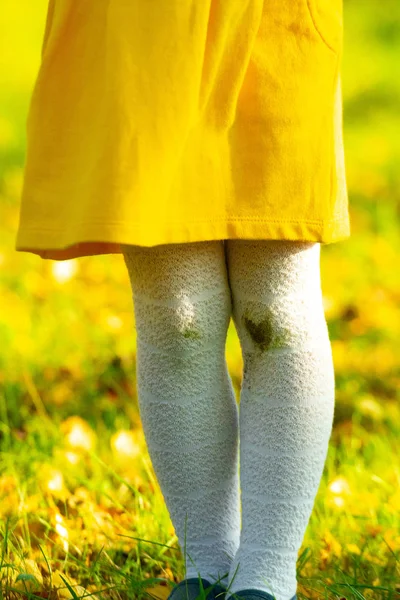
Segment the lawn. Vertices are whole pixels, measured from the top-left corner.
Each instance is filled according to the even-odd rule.
[[[106,599],[166,598],[173,584],[185,576],[182,554],[149,459],[139,417],[135,371],[135,326],[129,278],[121,255],[107,255],[62,262],[51,261],[14,250],[25,153],[25,122],[30,94],[39,63],[46,8],[45,0],[3,0],[0,15],[0,598],[79,598],[86,594]],[[344,104],[344,135],[351,218],[351,239],[321,248],[321,271],[325,310],[332,344],[336,378],[335,421],[322,481],[298,559],[298,599],[400,599],[400,363],[399,359],[400,317],[399,221],[400,213],[400,4],[398,0],[345,0],[345,46],[342,72]],[[237,334],[231,321],[227,344],[227,360],[239,402],[243,363]]]

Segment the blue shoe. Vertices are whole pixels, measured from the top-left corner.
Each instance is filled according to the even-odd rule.
[[[237,592],[232,592],[232,600],[236,600],[236,597],[240,598],[244,600],[274,600],[274,596],[264,591],[250,588],[249,589],[241,590]],[[290,600],[297,600],[297,596],[296,593]],[[231,600],[231,598],[229,595],[229,600]]]
[[[201,596],[201,590],[198,576],[186,579],[185,579],[176,585],[166,600],[200,600]],[[206,600],[224,600],[227,588],[217,583],[211,584],[206,578],[201,578],[202,583]],[[207,589],[211,587],[213,589]]]

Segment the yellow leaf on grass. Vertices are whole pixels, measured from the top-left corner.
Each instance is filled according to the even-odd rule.
[[[167,599],[169,594],[170,594],[172,590],[173,589],[168,586],[156,585],[158,586],[150,587],[146,588],[146,591],[149,595],[149,597],[153,597],[157,599],[158,600],[165,600]]]
[[[11,578],[10,587],[17,589],[17,590],[33,592],[39,588],[43,583],[43,577],[36,562],[31,559],[22,559],[17,556],[14,562],[16,569],[13,570],[13,573]]]
[[[350,543],[346,545],[347,550],[352,553],[360,555],[361,553],[360,549],[359,548],[356,544]]]
[[[66,585],[65,581],[67,581],[70,586],[74,591],[77,596],[80,597],[85,594],[88,594],[87,590],[81,586],[77,585],[77,583],[75,579],[65,574],[58,570],[53,571],[52,580],[53,587],[57,589],[58,597],[64,599],[69,600],[75,597],[73,595]]]

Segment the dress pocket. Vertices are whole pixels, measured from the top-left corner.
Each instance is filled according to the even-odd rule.
[[[328,48],[337,54],[341,53],[343,38],[343,0],[305,0],[314,28],[319,37]]]

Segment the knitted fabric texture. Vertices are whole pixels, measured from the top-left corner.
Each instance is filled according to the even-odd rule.
[[[225,342],[231,314],[231,297],[227,279],[223,243],[215,242],[165,245],[148,248],[131,245],[123,248],[132,286],[137,336],[137,390],[142,423],[150,457],[185,559],[186,577],[197,577],[198,572],[212,583],[220,576],[226,575],[239,544],[240,528],[240,508],[238,462],[238,408],[225,357]]]
[[[255,241],[238,240],[227,244],[227,261],[233,298],[233,317],[240,341],[244,360],[244,376],[240,399],[240,470],[242,518],[240,545],[230,569],[230,582],[238,569],[230,589],[231,593],[247,588],[255,588],[274,594],[278,600],[287,600],[296,594],[296,560],[313,507],[325,463],[333,422],[335,381],[331,348],[324,312],[320,276],[320,244],[306,242],[294,243],[277,240]]]
[[[275,595],[277,600],[289,600],[296,592],[296,560],[312,510],[324,467],[333,420],[335,383],[331,347],[323,307],[320,277],[320,244],[279,240],[226,240],[224,245],[219,241],[147,247],[124,246],[124,254],[132,286],[137,334],[137,385],[143,427],[151,459],[182,549],[186,540],[186,576],[218,577],[229,571],[223,583],[230,586],[228,595],[245,588],[259,589]],[[235,324],[243,354],[244,367],[239,414],[225,358],[225,341],[231,315]],[[239,502],[239,480],[237,469],[240,457],[241,508]]]

